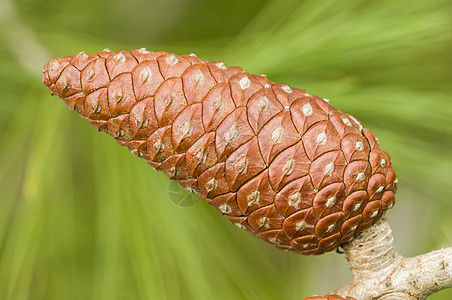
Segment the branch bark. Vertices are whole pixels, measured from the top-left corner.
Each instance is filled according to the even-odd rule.
[[[426,299],[427,296],[442,289],[452,287],[452,248],[447,248],[410,258],[403,257],[394,249],[392,231],[386,219],[381,219],[370,228],[361,233],[353,240],[343,246],[354,280],[343,288],[336,291],[337,294],[351,296],[361,300],[367,299],[392,300],[415,300]]]

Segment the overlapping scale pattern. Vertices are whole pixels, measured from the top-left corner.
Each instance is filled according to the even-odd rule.
[[[191,192],[195,192],[229,218],[232,222],[280,248],[308,254],[320,254],[334,249],[374,223],[394,204],[397,181],[389,155],[381,149],[375,136],[353,117],[341,112],[329,104],[328,100],[310,95],[305,91],[269,81],[267,77],[250,74],[237,67],[228,67],[220,62],[208,62],[193,55],[179,55],[163,52],[140,50],[113,52],[107,50],[91,55],[83,53],[73,56],[52,59],[43,69],[43,82],[73,110],[89,121],[97,129],[111,135],[135,155],[144,158],[155,168],[165,173]]]

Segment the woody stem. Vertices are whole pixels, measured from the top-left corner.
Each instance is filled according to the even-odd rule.
[[[383,300],[396,299],[424,299],[429,295],[442,289],[452,287],[452,248],[441,249],[430,253],[411,258],[406,258],[397,253],[393,245],[392,231],[386,219],[382,219],[360,234],[350,242],[343,246],[354,280],[343,288],[336,291],[337,294],[352,296],[358,299],[379,299]]]

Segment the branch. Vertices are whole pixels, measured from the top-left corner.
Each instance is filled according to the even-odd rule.
[[[336,291],[337,294],[352,296],[358,299],[400,300],[405,299],[424,299],[429,295],[443,289],[452,287],[452,248],[447,248],[410,258],[403,257],[394,249],[392,232],[388,222],[384,219],[377,222],[370,228],[361,233],[353,240],[343,246],[354,280],[343,288]]]

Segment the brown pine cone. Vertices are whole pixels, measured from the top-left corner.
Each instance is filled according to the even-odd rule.
[[[52,59],[43,69],[43,82],[73,110],[89,121],[97,129],[108,133],[137,156],[145,159],[155,168],[164,172],[191,192],[195,192],[229,218],[231,222],[280,248],[308,254],[318,254],[335,249],[381,218],[385,211],[394,205],[397,180],[389,155],[381,149],[375,136],[350,115],[344,114],[329,104],[327,99],[309,95],[306,91],[275,83],[262,76],[250,74],[237,67],[228,67],[220,62],[208,62],[193,55],[187,56],[141,50],[115,52],[105,51],[90,55],[83,53],[73,56]]]
[[[305,300],[356,300],[355,298],[344,296],[332,295],[328,295],[323,297],[321,296],[314,296],[302,299]]]

